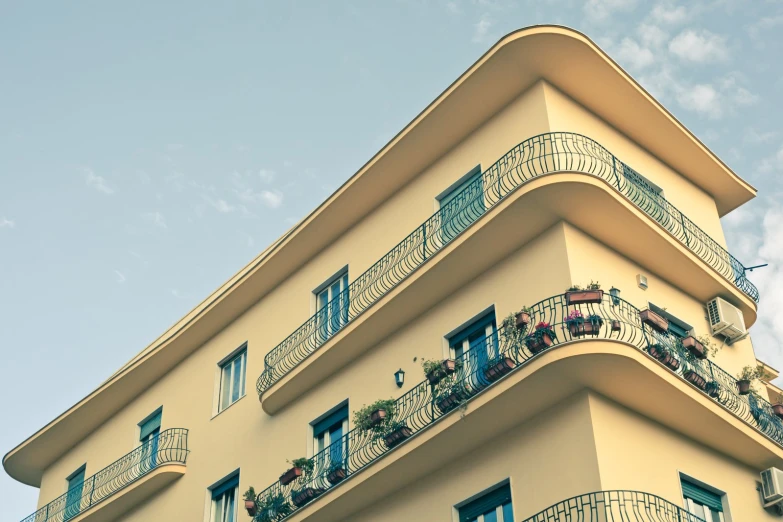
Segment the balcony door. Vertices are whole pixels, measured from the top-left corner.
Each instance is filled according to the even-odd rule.
[[[488,361],[496,356],[498,348],[497,329],[494,311],[484,315],[449,338],[449,345],[454,359],[462,363],[462,369],[460,374],[473,389],[478,389],[482,385],[480,380]]]
[[[438,197],[442,243],[445,244],[449,242],[482,215],[486,210],[484,194],[483,176],[479,165],[470,172],[442,195]]]
[[[140,430],[139,440],[141,445],[140,474],[144,474],[154,468],[157,464],[157,457],[161,423],[162,409],[158,411],[139,424]]]
[[[318,344],[323,343],[343,327],[348,321],[349,302],[348,287],[348,274],[347,270],[323,285],[321,289],[316,292],[317,320],[317,326]]]
[[[66,498],[65,512],[64,519],[68,520],[78,515],[81,509],[81,503],[83,492],[85,473],[85,467],[83,466],[67,479],[68,487]]]
[[[327,472],[338,467],[342,467],[347,472],[346,460],[347,456],[347,441],[344,437],[348,430],[348,405],[347,404],[329,414],[319,421],[313,424],[313,435],[314,439],[313,450],[316,457],[316,470]]]

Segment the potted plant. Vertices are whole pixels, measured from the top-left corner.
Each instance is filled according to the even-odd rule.
[[[292,501],[297,507],[301,507],[321,495],[325,490],[322,488],[317,488],[310,486],[304,486],[306,487],[292,489],[291,496]]]
[[[346,473],[344,465],[342,461],[332,461],[329,465],[327,472],[327,480],[333,485],[337,484],[346,478]]]
[[[779,402],[775,402],[771,407],[773,412],[778,418],[783,419],[783,403]]]
[[[707,392],[707,381],[693,369],[689,368],[683,372],[683,376],[686,380],[702,390]]]
[[[247,491],[243,494],[244,500],[244,504],[249,516],[254,516],[257,514],[256,493],[253,486],[250,486]]]
[[[531,321],[532,309],[524,305],[521,310],[514,315],[514,323],[517,329],[523,330],[527,328]]]
[[[436,384],[444,377],[455,372],[459,363],[451,358],[439,361],[435,360],[424,360],[422,363],[423,370],[428,381],[432,384]]]
[[[681,342],[682,346],[685,348],[698,359],[705,359],[709,356],[713,357],[717,354],[718,348],[713,343],[709,337],[704,335],[697,338],[690,336],[684,338]]]
[[[603,298],[603,290],[600,289],[600,283],[592,281],[583,289],[577,285],[573,285],[566,290],[566,304],[570,305],[592,303],[601,303]]]
[[[393,399],[387,399],[383,400],[378,400],[368,406],[365,406],[354,413],[354,425],[363,432],[372,432],[377,435],[380,431],[380,427],[385,419],[394,416],[396,409],[396,401]]]
[[[580,337],[587,334],[592,335],[598,335],[601,327],[603,326],[603,319],[594,313],[585,318],[580,311],[575,309],[568,314],[565,321],[570,333],[574,337]]]
[[[706,384],[705,390],[708,395],[713,398],[718,399],[720,395],[720,386],[717,381],[712,380]]]
[[[642,322],[658,332],[664,333],[668,331],[668,319],[663,317],[649,309],[646,309],[639,312],[639,315]]]
[[[292,507],[286,500],[282,493],[270,493],[262,500],[258,501],[258,512],[253,522],[274,522],[286,516],[290,515],[293,511]]]
[[[620,332],[621,330],[621,322],[618,320],[611,320],[611,331],[614,332]]]
[[[312,473],[314,463],[310,459],[304,458],[299,458],[289,462],[292,467],[287,470],[284,474],[280,476],[280,482],[283,486],[287,485],[303,475],[303,474]]]
[[[673,355],[668,347],[658,343],[653,343],[648,346],[648,353],[659,361],[673,371],[679,370],[680,365],[680,361]]]
[[[549,323],[541,321],[537,324],[533,332],[527,336],[525,342],[528,348],[534,354],[539,353],[552,345],[553,341],[556,340],[556,336]]]
[[[483,375],[490,383],[495,381],[502,377],[511,371],[516,365],[513,359],[503,354],[494,357],[487,362],[483,371]]]
[[[384,422],[385,428],[383,438],[387,448],[391,449],[411,436],[412,432],[405,422],[405,421],[391,419]]]
[[[517,319],[518,315],[511,313],[502,322],[498,332],[500,344],[500,351],[507,354],[518,354],[525,338],[526,327],[519,328]]]
[[[444,414],[452,410],[464,402],[467,398],[469,394],[462,380],[457,379],[452,375],[440,382],[436,391],[434,399],[437,407]]]
[[[762,371],[760,367],[745,366],[737,376],[737,381],[738,393],[741,395],[748,395],[752,389],[752,383],[762,375]]]

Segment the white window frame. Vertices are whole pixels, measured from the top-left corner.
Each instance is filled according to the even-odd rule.
[[[697,516],[701,516],[694,512],[694,506],[697,505],[704,511],[705,515],[711,515],[713,512],[709,507],[694,501],[692,499],[685,497],[682,485],[683,480],[690,482],[702,488],[712,492],[720,497],[723,511],[718,513],[720,522],[731,522],[732,520],[726,492],[714,487],[683,472],[678,471],[678,479],[680,482],[680,490],[682,495],[684,508],[690,514]],[[705,518],[705,522],[713,522],[711,518]]]
[[[247,362],[248,353],[247,346],[247,342],[245,342],[227,356],[217,363],[214,398],[213,417],[226,410],[243,398],[246,394]],[[236,400],[230,400],[233,390],[235,361],[238,357],[242,357],[242,359],[239,370],[241,374],[240,379],[240,391]],[[228,379],[229,386],[228,395],[229,400],[227,404],[223,405],[224,377],[224,369],[230,366],[231,370]]]
[[[217,499],[212,499],[212,494],[213,490],[219,487],[227,481],[232,480],[240,474],[239,469],[237,469],[227,475],[207,488],[206,493],[204,516],[204,522],[215,522]],[[238,480],[237,486],[234,489],[234,510],[232,522],[239,522],[240,504],[240,484]],[[219,498],[224,498],[224,495]]]
[[[209,518],[210,522],[224,522],[225,518],[223,516],[223,520],[219,520],[216,518],[218,514],[217,509],[218,503],[222,501],[222,509],[226,509],[226,503],[228,499],[226,494],[227,490],[225,493],[216,499],[212,499]],[[232,518],[225,522],[237,522],[238,516],[238,506],[239,487],[237,486],[233,491],[234,496],[233,501],[233,511]]]

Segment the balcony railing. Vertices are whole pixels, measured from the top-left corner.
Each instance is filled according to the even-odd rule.
[[[652,522],[705,522],[702,518],[689,513],[681,507],[652,494],[634,491],[613,490],[596,492],[577,496],[558,503],[523,521],[524,522]]]
[[[158,467],[165,464],[176,463],[185,464],[189,451],[187,447],[188,429],[175,428],[162,431],[149,442],[142,445],[70,489],[65,493],[20,522],[64,522],[76,517],[93,506],[105,500]]]
[[[671,357],[666,367],[677,376],[693,384],[704,394],[745,421],[777,444],[783,447],[783,422],[775,415],[768,401],[754,395],[741,395],[735,378],[708,359],[700,360],[689,357],[687,351],[675,337],[654,330],[641,320],[639,309],[618,297],[604,296],[600,303],[569,305],[564,293],[541,301],[531,308],[531,326],[540,322],[549,323],[554,333],[550,347],[540,350],[531,342],[532,326],[521,333],[513,326],[503,326],[492,336],[471,344],[471,348],[460,359],[459,369],[449,378],[434,387],[426,379],[396,400],[395,426],[404,426],[413,437],[494,383],[503,373],[491,370],[499,363],[505,363],[512,373],[551,348],[563,343],[587,339],[605,339],[621,341],[631,345],[650,356],[657,346],[665,348]],[[275,515],[266,520],[282,520],[299,508],[292,500],[312,499],[340,483],[335,480],[335,470],[341,469],[343,478],[349,477],[372,463],[397,445],[388,446],[384,437],[354,428],[311,459],[313,470],[285,486],[278,481],[258,494],[259,505],[276,505]],[[601,318],[590,323],[590,327],[572,327],[567,316],[577,309],[585,319],[590,316]]]
[[[451,201],[428,219],[352,283],[321,310],[304,323],[265,356],[264,369],[256,383],[259,396],[313,352],[338,330],[370,307],[487,211],[527,181],[546,174],[562,171],[580,172],[603,179],[672,234],[684,245],[757,303],[759,297],[757,289],[748,279],[744,265],[670,203],[639,174],[590,138],[570,133],[549,133],[530,138],[513,148]]]

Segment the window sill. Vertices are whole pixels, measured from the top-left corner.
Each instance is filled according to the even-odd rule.
[[[214,419],[223,413],[227,411],[242,400],[242,399],[246,397],[246,394],[245,394],[241,396],[235,401],[222,410],[218,411],[217,413],[213,414],[210,420]]]

